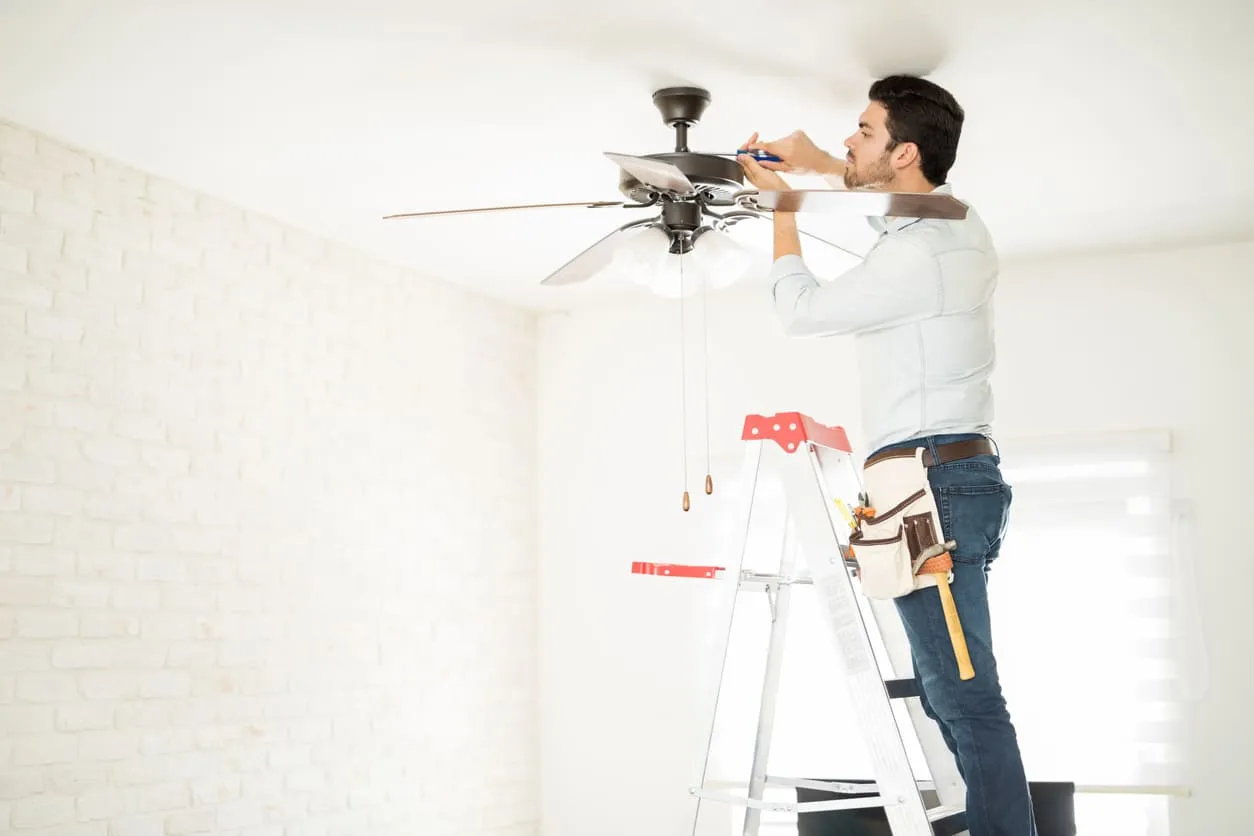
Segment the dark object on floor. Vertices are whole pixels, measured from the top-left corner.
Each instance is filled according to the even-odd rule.
[[[866,809],[807,812],[798,814],[798,836],[892,836],[881,808]],[[1039,836],[1077,836],[1074,803],[1074,782],[1029,782],[1029,790],[1033,803]],[[863,797],[874,794],[850,794],[798,788],[796,792],[798,802],[808,802]],[[925,801],[929,807],[936,804],[934,793],[924,792]],[[938,832],[947,836],[956,836],[965,830],[942,829]],[[864,779],[843,779],[824,778],[819,780],[861,783]]]

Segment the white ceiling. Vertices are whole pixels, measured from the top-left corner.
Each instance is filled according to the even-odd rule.
[[[929,69],[928,45],[941,42],[945,56],[931,77],[953,90],[969,116],[953,179],[958,195],[975,202],[1008,259],[1064,250],[1139,246],[1254,236],[1254,157],[1251,153],[1254,5],[1245,0],[1088,0],[841,3],[830,0],[605,3],[598,0],[403,2],[396,0],[229,0],[196,3],[165,0],[5,0],[0,5],[0,117],[412,266],[524,305],[565,304],[576,292],[538,287],[538,280],[627,217],[623,210],[578,209],[382,222],[383,213],[513,203],[619,199],[616,168],[601,153],[670,151],[674,138],[651,103],[652,90],[669,83],[695,83],[711,90],[713,103],[689,139],[694,150],[730,151],[755,130],[770,138],[801,126],[833,150],[853,128],[873,72]],[[807,228],[861,248],[868,232],[861,221],[815,216]]]

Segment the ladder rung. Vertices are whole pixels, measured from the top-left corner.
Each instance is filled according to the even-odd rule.
[[[765,785],[771,787],[781,787],[807,789],[819,791],[847,794],[861,794],[874,795],[877,791],[876,782],[872,781],[860,782],[786,778],[767,776],[765,780]]]
[[[845,779],[829,780],[785,777],[772,775],[767,775],[763,782],[765,787],[794,789],[801,788],[850,794],[866,793],[873,794],[878,791],[876,781],[869,779]],[[705,788],[713,788],[745,790],[745,781],[711,780],[705,784]],[[932,779],[919,779],[915,782],[920,791],[935,791],[936,785]]]
[[[903,678],[899,679],[886,680],[885,685],[889,699],[900,699],[912,697],[919,697],[921,693],[916,678]]]
[[[802,813],[849,809],[884,808],[883,799],[877,795],[864,797],[808,802],[786,801],[769,801],[749,798],[745,795],[736,794],[710,789],[692,788],[688,791],[693,796],[761,810],[769,812],[788,813]]]
[[[780,586],[790,584],[813,585],[813,578],[805,574],[785,575],[755,572],[750,570],[742,570],[740,580],[741,586],[750,585]]]

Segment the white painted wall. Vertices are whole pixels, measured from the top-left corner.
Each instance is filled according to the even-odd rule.
[[[707,726],[700,701],[702,582],[642,578],[628,573],[632,559],[697,563],[713,561],[700,536],[704,456],[699,365],[688,373],[694,513],[682,516],[677,307],[648,303],[545,317],[540,334],[542,809],[546,836],[688,832],[691,807],[686,795]],[[1173,835],[1238,831],[1254,819],[1254,795],[1249,791],[1254,735],[1248,699],[1254,691],[1254,610],[1249,603],[1254,573],[1243,519],[1250,502],[1254,454],[1245,437],[1254,420],[1254,336],[1249,317],[1254,307],[1253,244],[1007,266],[998,298],[997,430],[1004,436],[1154,428],[1172,431],[1179,463],[1177,494],[1194,502],[1199,533],[1197,579],[1210,667],[1210,686],[1190,723],[1195,797],[1172,803]],[[713,453],[739,455],[740,423],[745,413],[797,410],[849,428],[857,446],[861,440],[851,351],[846,339],[790,342],[780,336],[763,292],[724,296],[709,308]],[[700,303],[689,314],[691,350],[701,351]],[[1065,547],[1059,543],[1059,567],[1067,572]],[[713,820],[709,832],[727,834]]]
[[[532,317],[370,261],[268,221],[8,126],[0,126],[0,831],[45,836],[154,836],[201,833],[294,836],[367,833],[529,835],[536,827],[535,323]]]

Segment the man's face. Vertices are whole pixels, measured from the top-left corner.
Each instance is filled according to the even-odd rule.
[[[844,141],[847,150],[844,182],[847,189],[883,190],[890,187],[895,177],[895,171],[891,164],[887,147],[890,141],[890,136],[886,126],[887,112],[880,103],[872,102],[860,116],[858,130]]]

